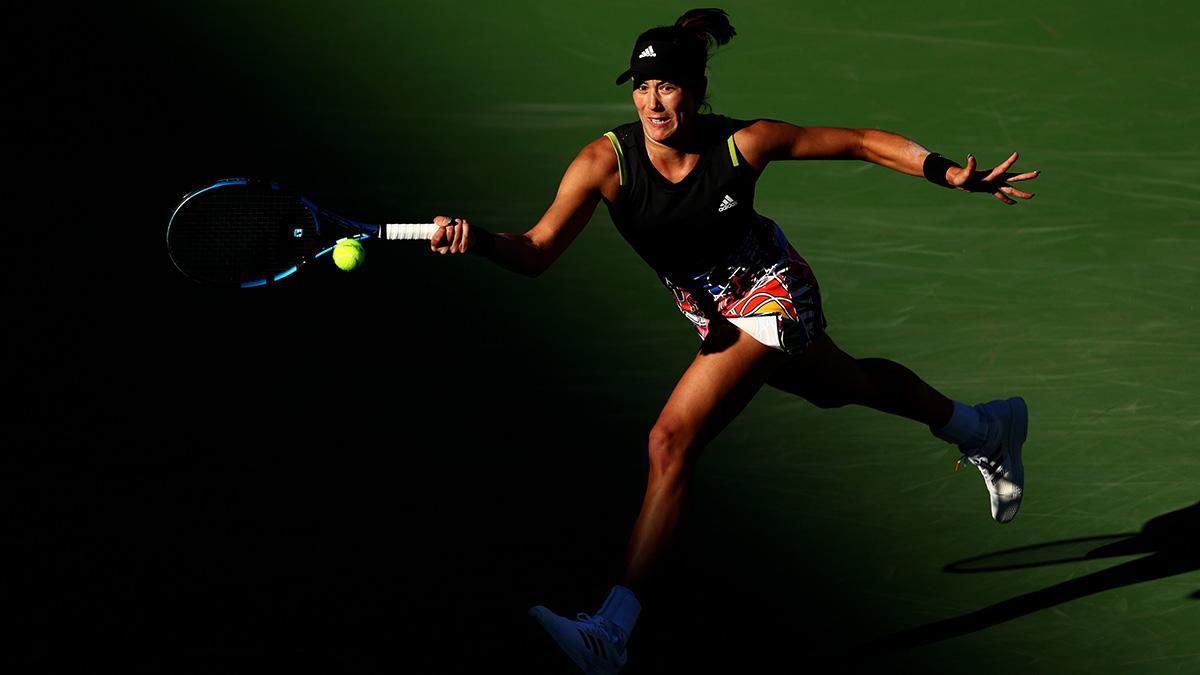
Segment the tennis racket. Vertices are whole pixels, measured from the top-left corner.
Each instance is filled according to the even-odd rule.
[[[430,240],[438,228],[433,223],[377,225],[357,222],[322,208],[303,196],[270,181],[241,178],[221,180],[187,194],[174,211],[168,224],[166,240],[171,261],[184,275],[204,285],[247,288],[270,285],[294,274],[308,263],[328,254],[340,239]]]

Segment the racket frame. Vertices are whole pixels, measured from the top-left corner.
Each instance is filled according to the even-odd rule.
[[[336,246],[337,241],[348,238],[362,241],[378,236],[380,229],[379,225],[364,223],[347,218],[319,206],[303,195],[295,194],[296,199],[308,209],[313,220],[316,236],[321,236],[324,231],[322,219],[346,230],[344,237],[340,237],[332,244],[314,253],[302,256],[290,267],[267,277],[239,282],[237,287],[244,288],[262,287],[277,282],[294,274],[309,263],[329,254]],[[285,192],[281,185],[275,181],[246,178],[224,178],[186,194],[172,213],[167,229],[167,238],[168,253],[175,267],[188,278],[205,285],[221,285],[195,278],[179,265],[171,249],[171,224],[181,209],[193,199],[200,195],[215,189],[238,186],[265,186],[281,192]]]

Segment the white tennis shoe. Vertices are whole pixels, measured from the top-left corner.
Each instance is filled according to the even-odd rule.
[[[1024,479],[1021,449],[1027,437],[1028,413],[1025,401],[1018,396],[1004,400],[998,400],[974,406],[986,420],[989,426],[989,442],[977,449],[964,453],[956,465],[956,470],[964,462],[975,465],[983,476],[989,493],[992,518],[1001,523],[1007,523],[1017,515],[1023,495]]]
[[[579,668],[588,675],[615,675],[627,660],[626,645],[628,638],[619,626],[602,616],[590,616],[585,613],[579,613],[576,621],[559,616],[542,606],[535,606],[529,612]]]

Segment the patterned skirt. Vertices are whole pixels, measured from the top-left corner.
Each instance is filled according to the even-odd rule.
[[[807,262],[795,251],[776,222],[760,216],[742,243],[720,263],[707,271],[694,275],[660,275],[660,279],[673,294],[679,311],[692,322],[702,339],[706,338],[713,321],[727,321],[763,344],[789,354],[800,354],[827,327],[816,277]]]

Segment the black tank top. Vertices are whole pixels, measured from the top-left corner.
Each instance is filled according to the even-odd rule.
[[[732,141],[732,133],[752,123],[715,115],[702,115],[697,120],[700,132],[700,157],[692,171],[680,183],[672,184],[653,167],[647,155],[642,124],[638,121],[617,127],[606,134],[618,155],[621,183],[616,200],[606,203],[615,226],[641,257],[660,275],[675,276],[695,274],[709,269],[718,263],[744,240],[752,225],[759,217],[753,208],[755,177],[752,170]]]

